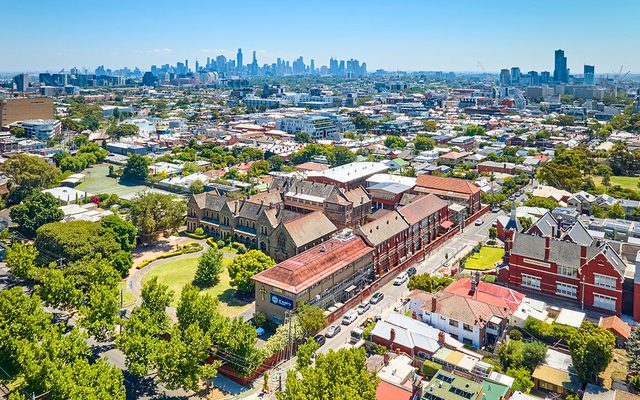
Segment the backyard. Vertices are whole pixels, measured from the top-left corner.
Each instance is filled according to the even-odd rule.
[[[639,190],[638,184],[640,181],[640,177],[626,176],[610,176],[610,185],[614,186],[618,185],[625,189]],[[602,177],[598,176],[593,176],[594,183],[598,186],[602,186]]]
[[[498,248],[483,246],[478,253],[472,253],[467,259],[464,265],[465,269],[482,271],[489,270],[494,268],[497,261],[501,260],[504,254],[504,248]]]
[[[157,189],[153,189],[143,185],[121,183],[116,179],[108,176],[109,168],[109,164],[99,164],[81,172],[87,176],[75,189],[93,194],[100,194],[104,193],[111,194],[115,194],[124,199],[131,199],[141,192],[150,191],[159,192],[165,194],[172,194],[172,193]]]
[[[198,257],[191,257],[170,261],[154,268],[147,273],[142,280],[143,284],[150,279],[154,277],[158,277],[159,282],[168,285],[170,290],[174,291],[173,307],[177,306],[182,287],[192,282],[194,278],[198,262]],[[223,263],[225,267],[220,277],[220,282],[211,287],[200,290],[202,294],[209,294],[213,297],[218,299],[219,303],[218,309],[222,315],[231,317],[240,314],[251,304],[236,297],[236,290],[230,286],[230,278],[226,266],[231,262],[231,258],[225,257]]]

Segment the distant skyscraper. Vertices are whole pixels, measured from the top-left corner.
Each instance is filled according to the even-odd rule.
[[[566,58],[562,49],[555,50],[554,65],[554,80],[557,82],[567,83],[568,81],[567,58]]]
[[[241,73],[243,69],[243,59],[242,50],[243,49],[239,48],[237,54],[236,61],[236,65],[238,73]]]
[[[551,73],[548,71],[542,71],[540,75],[540,82],[543,83],[549,83],[549,82],[551,79]]]
[[[521,72],[519,67],[512,67],[511,70],[510,75],[511,73],[511,81],[513,85],[517,85],[520,84],[521,76]]]
[[[595,85],[595,67],[592,65],[584,65],[584,84],[587,85]]]
[[[16,90],[19,92],[25,92],[29,86],[29,76],[27,73],[23,73],[14,77],[14,82],[16,86]]]
[[[511,77],[510,70],[508,69],[502,69],[500,73],[500,85],[503,86],[510,86],[511,84]]]

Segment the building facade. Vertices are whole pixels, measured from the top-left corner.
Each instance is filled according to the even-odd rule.
[[[41,119],[44,120],[52,120],[54,117],[54,108],[53,99],[49,97],[35,97],[31,98],[18,98],[0,99],[0,129],[18,121]]]

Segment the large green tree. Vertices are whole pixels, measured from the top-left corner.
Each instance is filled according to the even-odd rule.
[[[137,135],[139,132],[139,127],[133,124],[119,124],[117,125],[113,125],[108,128],[106,132],[113,140],[118,140],[124,137]]]
[[[224,267],[223,262],[223,255],[221,251],[217,249],[210,248],[200,256],[194,280],[195,283],[201,286],[210,286],[219,282],[220,275],[223,271]]]
[[[615,338],[612,333],[592,323],[585,321],[577,331],[569,340],[569,346],[573,365],[579,378],[586,383],[595,383],[600,373],[605,370],[612,358],[613,350],[615,343]]]
[[[318,307],[302,302],[296,308],[296,312],[302,331],[305,336],[313,335],[322,329],[327,326],[327,318],[323,310]]]
[[[273,266],[275,263],[270,257],[259,250],[251,250],[246,253],[235,257],[228,267],[229,274],[231,279],[231,285],[236,287],[239,291],[248,292],[252,292],[254,289],[254,284],[250,277]]]
[[[10,213],[13,222],[18,223],[18,230],[24,235],[31,238],[35,236],[36,230],[45,224],[62,220],[64,216],[64,214],[59,207],[59,202],[52,194],[37,191],[25,199],[22,203],[12,206]]]
[[[183,224],[186,214],[186,205],[184,201],[175,199],[173,195],[166,195],[158,193],[147,192],[133,199],[130,209],[131,221],[136,228],[140,239],[144,242],[148,242],[154,239],[159,233],[171,231],[176,229]]]
[[[38,252],[32,244],[18,242],[14,242],[9,249],[7,249],[5,257],[5,263],[13,275],[26,279],[30,279],[34,277],[34,270],[36,266],[36,260],[38,256]]]
[[[13,185],[24,186],[35,189],[49,188],[55,185],[60,175],[60,170],[48,163],[42,158],[21,153],[10,157],[0,165],[0,169],[9,179]]]
[[[148,170],[150,163],[149,159],[141,155],[135,154],[131,154],[128,159],[123,170],[122,179],[126,180],[135,181],[145,181],[148,176]]]
[[[122,250],[130,251],[135,247],[136,241],[137,231],[134,225],[129,221],[124,220],[116,215],[111,215],[104,218],[101,222],[102,227],[112,231]]]
[[[367,370],[365,362],[367,357],[364,349],[342,349],[337,351],[329,350],[328,354],[317,354],[314,367],[304,366],[299,370],[290,370],[287,374],[285,391],[277,393],[277,399],[282,400],[313,399],[375,400],[376,396],[376,388],[379,381],[375,374]]]

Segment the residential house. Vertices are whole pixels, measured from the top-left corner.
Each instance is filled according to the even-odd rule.
[[[570,393],[577,393],[581,388],[581,383],[577,376],[573,367],[571,356],[568,354],[552,348],[548,348],[544,362],[535,369],[532,374],[535,389],[564,396]]]

